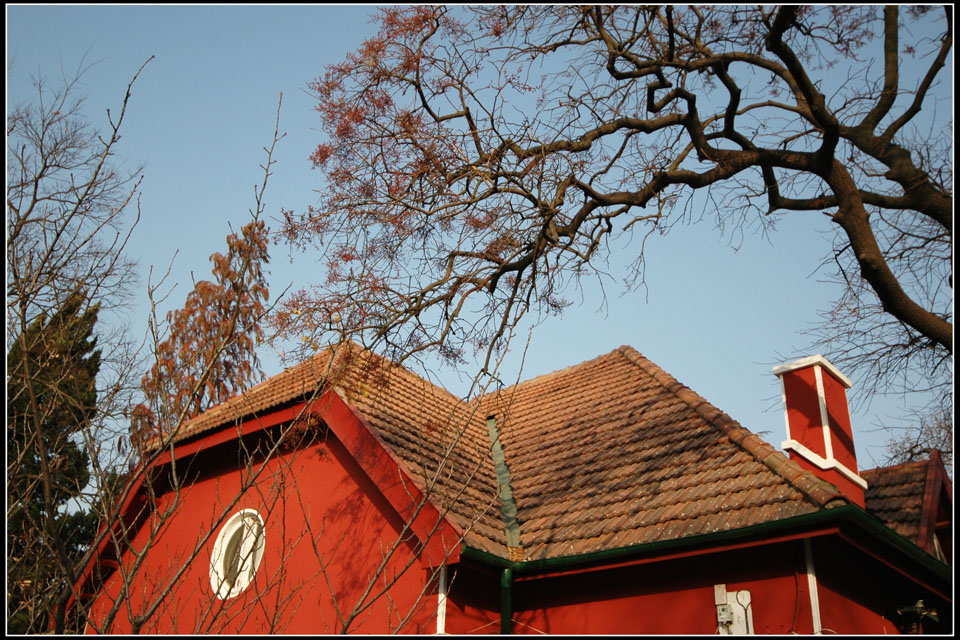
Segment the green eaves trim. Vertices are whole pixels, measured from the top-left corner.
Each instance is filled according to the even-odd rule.
[[[898,535],[872,516],[856,506],[847,505],[791,518],[773,521],[727,531],[723,531],[684,538],[660,541],[582,554],[521,562],[515,562],[464,545],[461,551],[461,558],[470,559],[499,568],[510,568],[514,575],[519,575],[560,570],[681,550],[689,548],[704,547],[755,537],[771,536],[779,533],[800,532],[806,529],[829,525],[851,524],[873,535],[934,575],[936,579],[951,582],[952,568],[938,560],[910,541]]]

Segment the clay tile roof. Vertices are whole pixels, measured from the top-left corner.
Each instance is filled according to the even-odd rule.
[[[424,485],[435,481],[435,500],[451,509],[451,517],[466,533],[467,545],[496,555],[531,560],[572,555],[734,529],[814,512],[843,500],[835,488],[801,468],[630,347],[465,402],[416,375],[350,343],[325,352],[270,379],[184,425],[176,437],[178,441],[234,422],[238,419],[308,396],[327,385],[335,387]],[[518,514],[522,550],[507,550],[498,483],[484,418],[495,415]]]
[[[865,509],[876,516],[895,532],[917,544],[921,544],[920,529],[923,512],[923,502],[929,462],[927,460],[865,471],[860,474],[868,484],[865,494]]]
[[[317,398],[329,388],[335,388],[406,465],[409,472],[426,487],[431,487],[431,498],[452,510],[450,516],[467,534],[467,542],[476,548],[500,555],[507,555],[496,476],[489,455],[490,445],[482,417],[474,416],[475,410],[447,391],[351,342],[346,342],[325,350],[183,424],[170,440],[178,443],[291,402]],[[147,448],[159,446],[159,440],[153,440]]]
[[[244,393],[229,399],[184,423],[168,441],[176,443],[227,424],[232,424],[244,417],[251,416],[280,405],[292,399],[306,397],[320,389],[331,372],[330,350],[326,350],[313,358],[286,370],[249,389]],[[154,449],[160,445],[160,439],[155,439],[145,444],[147,450]]]
[[[811,513],[840,498],[836,489],[806,472],[630,347],[625,346],[598,358],[489,394],[482,399],[484,413],[497,414],[521,524],[521,541],[528,560],[599,551],[603,549],[711,533]]]

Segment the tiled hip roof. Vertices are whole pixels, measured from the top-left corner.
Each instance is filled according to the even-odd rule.
[[[839,494],[805,472],[631,348],[625,346],[609,354],[484,397],[484,412],[502,415],[501,430],[520,514],[522,543],[528,560],[566,556],[721,531],[814,512]]]
[[[596,359],[467,401],[349,342],[295,366],[185,424],[174,440],[180,441],[334,386],[424,485],[433,488],[432,497],[466,533],[467,545],[496,555],[527,560],[560,557],[734,529],[813,512],[840,498],[839,492],[789,460],[631,348],[625,346]],[[495,414],[517,507],[522,550],[507,550],[490,441],[483,419]]]

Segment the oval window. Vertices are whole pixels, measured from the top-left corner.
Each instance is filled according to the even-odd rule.
[[[244,509],[230,517],[223,526],[215,542],[211,560],[210,571],[211,587],[218,598],[224,600],[237,596],[251,584],[262,558],[265,538],[263,521],[258,513],[252,509]]]

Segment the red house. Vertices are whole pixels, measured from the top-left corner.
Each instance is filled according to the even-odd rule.
[[[169,439],[156,462],[131,487],[122,506],[124,517],[98,550],[98,560],[78,581],[79,598],[89,606],[89,630],[106,632],[311,634],[335,632],[640,634],[949,632],[952,628],[952,488],[937,454],[925,463],[861,472],[857,465],[845,396],[849,381],[820,355],[774,369],[784,384],[787,458],[630,347],[466,402],[416,375],[348,342],[298,365],[192,420]]]

